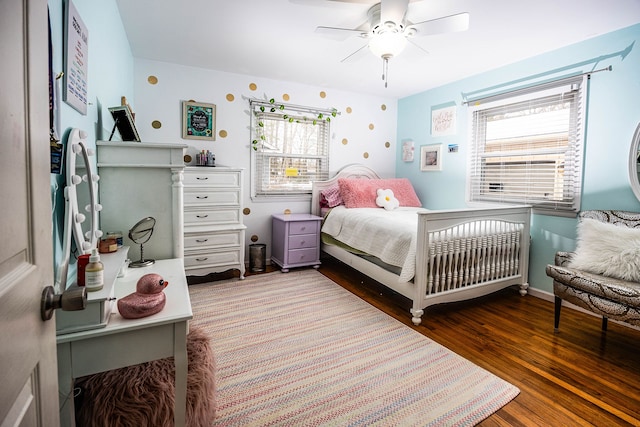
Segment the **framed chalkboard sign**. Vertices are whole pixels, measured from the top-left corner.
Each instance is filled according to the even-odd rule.
[[[122,141],[131,141],[140,142],[140,138],[136,128],[132,114],[128,106],[124,105],[125,106],[110,107],[109,110],[114,120],[114,126],[109,139],[110,142],[116,129],[117,129],[120,134]]]
[[[203,103],[191,101],[183,101],[183,115],[182,138],[186,139],[215,140],[216,124],[216,106],[212,104]]]

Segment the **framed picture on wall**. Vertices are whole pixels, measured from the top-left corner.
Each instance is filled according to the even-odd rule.
[[[215,140],[216,126],[216,106],[213,104],[203,103],[192,101],[183,101],[182,112],[183,112],[182,131],[182,139]]]
[[[420,157],[420,165],[421,171],[438,171],[442,170],[442,144],[434,144],[432,145],[427,145],[421,146]]]

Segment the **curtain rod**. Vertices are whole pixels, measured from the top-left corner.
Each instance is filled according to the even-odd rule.
[[[277,102],[271,103],[270,101],[251,98],[250,97],[249,101],[251,105],[256,105],[270,107],[277,107],[281,105],[285,107],[285,109],[293,109],[304,112],[315,113],[319,113],[330,114],[335,112],[338,116],[341,113],[335,109],[321,108],[311,107],[299,105]]]
[[[586,75],[590,78],[591,74],[592,74],[604,71],[612,71],[613,68],[610,64],[608,67],[571,76],[549,81],[525,87],[523,87],[492,95],[474,98],[462,102],[463,105],[467,105],[481,101],[487,103],[485,102],[493,101],[516,95],[521,92],[524,93],[530,92],[534,88],[544,88],[545,86],[554,87],[564,82],[569,82]]]

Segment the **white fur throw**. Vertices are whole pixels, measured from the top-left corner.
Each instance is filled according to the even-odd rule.
[[[81,388],[80,401],[76,410],[77,426],[108,427],[150,427],[173,426],[175,390],[175,373],[173,358],[163,359],[83,377],[76,382],[76,386]],[[216,407],[215,374],[215,365],[209,336],[203,330],[191,327],[187,340],[188,364],[186,426],[211,426],[214,420]]]
[[[578,225],[578,238],[575,253],[570,262],[569,267],[620,279],[640,282],[640,230],[603,222],[593,219],[583,218]]]

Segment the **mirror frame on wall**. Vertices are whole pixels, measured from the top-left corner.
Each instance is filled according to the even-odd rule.
[[[629,176],[631,188],[635,195],[640,202],[640,180],[638,175],[640,171],[639,169],[640,161],[640,122],[635,131],[632,141],[629,156]]]

